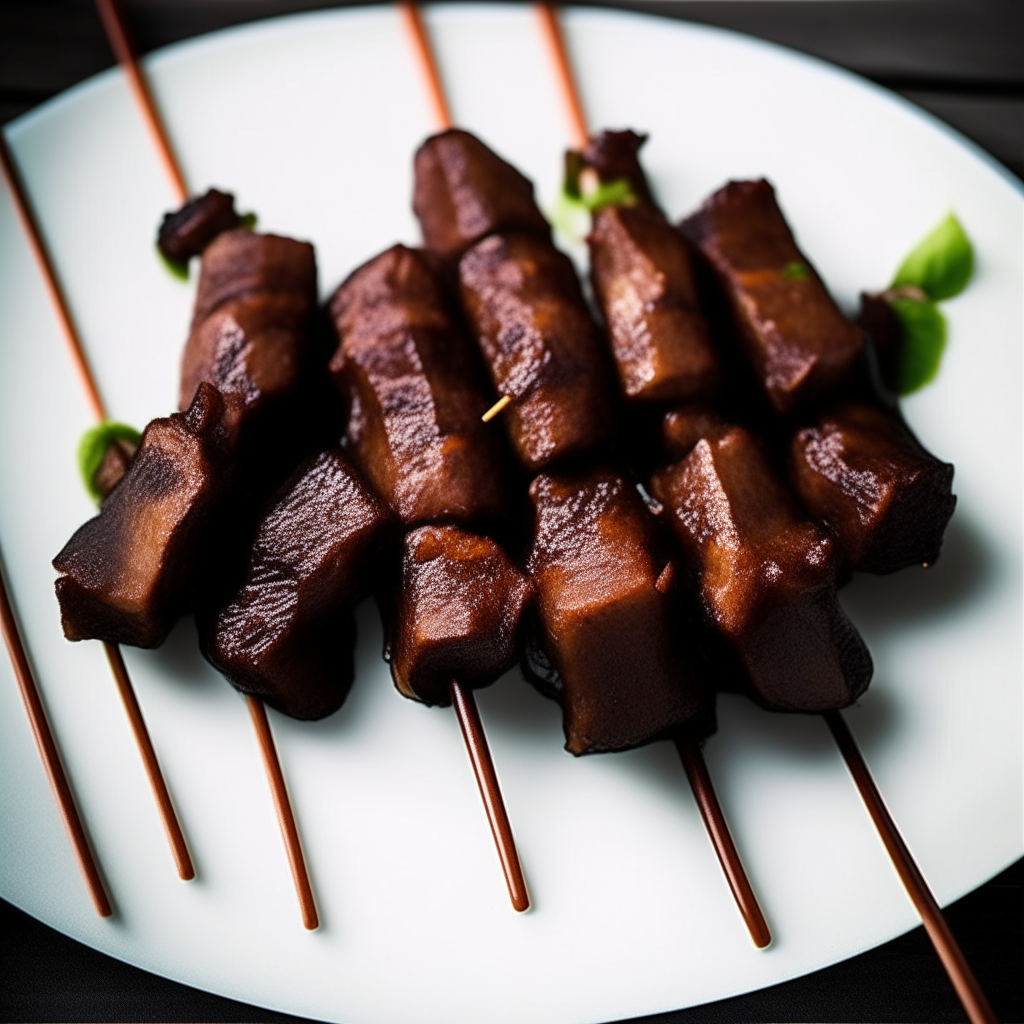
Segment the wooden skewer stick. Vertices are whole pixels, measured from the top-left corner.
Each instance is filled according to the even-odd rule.
[[[699,745],[691,736],[682,732],[674,738],[696,802],[709,837],[740,913],[747,927],[754,945],[760,950],[771,943],[771,934],[748,879],[718,800]]]
[[[502,412],[505,408],[511,404],[512,399],[509,395],[504,395],[482,415],[481,420],[484,422],[488,422]]]
[[[465,743],[498,852],[513,908],[520,913],[529,909],[530,901],[514,838],[473,692],[452,679],[450,688],[453,705]]]
[[[0,167],[14,202],[15,210],[45,284],[62,331],[68,351],[94,417],[101,422],[107,418],[105,407],[88,364],[81,341],[69,312],[67,304],[30,202],[12,153],[9,149],[2,131],[0,131]]]
[[[161,770],[119,647],[110,643],[104,643],[106,654],[137,745],[141,755],[149,782],[154,795],[173,855],[179,876],[183,880],[192,880],[195,876],[194,867]]]
[[[933,894],[900,834],[886,806],[844,718],[839,711],[830,711],[824,716],[880,838],[909,897],[922,920],[926,932],[972,1024],[995,1024],[997,1019],[956,941]]]
[[[427,86],[428,95],[438,130],[447,130],[453,126],[452,119],[438,68],[418,4],[409,2],[402,2],[397,5],[400,16],[408,34],[419,63],[422,74]]]
[[[559,86],[570,123],[570,133],[575,147],[580,150],[587,145],[588,135],[581,99],[576,84],[563,33],[555,5],[547,3],[535,4],[535,10],[556,71]]]
[[[149,130],[179,203],[184,203],[188,196],[188,190],[179,163],[171,146],[160,115],[147,82],[138,65],[134,48],[117,0],[95,0],[107,37],[118,61],[126,76],[137,105],[143,113],[143,118]]]
[[[34,739],[67,832],[71,840],[80,869],[97,913],[102,917],[112,916],[112,909],[95,861],[50,729],[9,599],[3,574],[0,568],[0,624],[14,673],[30,722]]]
[[[102,422],[106,417],[106,411],[47,249],[12,155],[0,132],[0,163],[11,192],[16,210],[48,290],[53,308],[61,325],[73,361],[95,417]],[[194,873],[178,820],[168,796],[166,784],[157,761],[147,729],[125,668],[116,647],[107,644],[108,658],[124,703],[142,760],[155,796],[165,831],[169,839],[180,877],[191,880]]]
[[[708,835],[718,857],[737,906],[756,947],[763,948],[771,942],[771,935],[740,859],[698,745],[689,738],[677,738],[676,743]],[[547,41],[569,117],[575,146],[581,150],[588,141],[587,125],[556,8],[553,4],[541,3],[535,5],[541,28]]]
[[[305,928],[314,931],[320,924],[293,813],[263,702],[248,694],[246,700],[254,728],[258,738],[260,751],[282,833]]]
[[[166,129],[154,103],[130,40],[128,29],[117,0],[95,0],[109,41],[132,88],[137,107],[154,140],[179,202],[184,202],[188,197],[188,191]],[[298,894],[304,925],[311,930],[318,926],[317,912],[281,767],[265,710],[259,699],[248,695],[247,699],[261,754],[271,788],[284,843]]]

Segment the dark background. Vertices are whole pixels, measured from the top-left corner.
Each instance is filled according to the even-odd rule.
[[[1019,177],[1024,177],[1024,0],[664,0],[612,5],[726,27],[781,43],[839,64],[905,96],[969,136]],[[217,1022],[298,1020],[213,996],[138,970],[74,942],[0,900],[0,1020],[32,1022],[112,1021]],[[825,970],[760,992],[644,1020],[652,1024],[717,1024],[721,1022],[957,1022],[966,1018],[921,928],[891,943]],[[0,122],[4,123],[114,62],[90,0],[0,0]],[[1024,861],[947,909],[949,922],[1001,1021],[1021,1022],[1024,909],[1021,892]],[[303,0],[125,0],[126,12],[141,52],[202,33],[256,19],[341,4]]]

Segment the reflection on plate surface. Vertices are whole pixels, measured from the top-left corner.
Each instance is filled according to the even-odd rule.
[[[94,917],[57,818],[6,663],[0,669],[0,894],[51,925],[107,953],[189,984],[288,1012],[354,1024],[375,1022],[600,1021],[673,1009],[778,982],[864,950],[913,926],[914,918],[821,720],[769,715],[727,696],[706,758],[776,941],[762,954],[752,948],[719,873],[674,751],[667,745],[577,761],[562,752],[559,711],[512,674],[478,696],[535,904],[522,918],[512,913],[453,715],[405,702],[389,684],[375,608],[361,607],[356,687],[341,712],[319,724],[271,716],[321,911],[322,929],[304,933],[243,702],[197,654],[192,623],[183,621],[161,651],[125,653],[197,865],[196,882],[178,882],[99,644],[63,642],[48,561],[91,510],[76,475],[73,450],[89,417],[7,198],[0,201],[0,432],[0,535],[9,579],[49,712],[119,915],[110,923]],[[943,904],[971,889],[1021,855],[1020,572],[1021,193],[970,146],[896,99],[816,61],[719,31],[607,11],[569,11],[565,24],[592,124],[650,131],[645,158],[665,208],[679,217],[729,177],[769,176],[804,246],[843,305],[887,281],[906,249],[952,207],[977,246],[978,274],[966,294],[947,305],[952,340],[938,381],[904,404],[911,423],[930,449],[956,464],[959,501],[943,557],[933,569],[854,581],[842,598],[875,655],[876,681],[849,719],[896,819]],[[429,110],[394,10],[381,8],[297,16],[231,30],[164,50],[148,65],[191,185],[230,188],[266,229],[314,241],[325,295],[352,267],[393,242],[418,240],[410,208],[412,150],[431,129]],[[108,71],[22,119],[8,130],[107,401],[116,418],[140,425],[173,407],[192,291],[167,276],[152,251],[156,224],[173,200],[119,74]],[[528,9],[454,5],[427,11],[456,118],[535,179],[543,203],[554,201],[567,134],[550,69]]]

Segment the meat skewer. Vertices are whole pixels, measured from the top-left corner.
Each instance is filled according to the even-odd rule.
[[[530,596],[530,587],[495,540],[469,530],[503,516],[506,490],[500,472],[503,455],[479,416],[486,404],[469,344],[448,312],[444,292],[423,254],[398,244],[355,270],[328,301],[339,343],[329,367],[352,412],[346,437],[349,452],[407,531],[403,544],[400,584],[393,599],[384,598],[388,648],[394,682],[403,695],[430,705],[454,707],[496,844],[513,907],[519,912],[529,908],[529,898],[509,821],[472,689],[491,683],[515,664],[521,614]]]
[[[516,363],[515,341],[507,352],[502,353],[502,333],[513,339],[523,331],[512,323],[515,313],[503,324],[500,313],[489,326],[490,309],[518,307],[520,320],[530,317],[530,299],[547,314],[557,303],[551,289],[503,288],[501,263],[515,264],[514,249],[520,247],[530,254],[518,267],[544,257],[543,245],[551,233],[532,200],[532,190],[521,176],[469,135],[452,130],[443,95],[438,105],[441,134],[427,141],[417,155],[417,197],[414,205],[422,223],[427,244],[444,260],[470,249],[459,265],[464,304],[478,333],[492,338],[491,351],[483,344],[497,385],[502,390],[494,364]],[[754,943],[760,948],[769,944],[771,936],[735,848],[696,741],[688,729],[676,729],[676,741],[703,820],[738,907]],[[402,5],[415,51],[432,90],[440,90],[440,76],[416,5]],[[630,739],[618,735],[609,747],[593,746],[581,736],[579,749],[617,749],[647,741],[663,729],[670,729],[696,710],[695,706],[672,711],[659,725],[640,726]],[[516,424],[509,430],[522,462],[533,470],[579,449],[571,446],[532,448],[519,438]],[[502,185],[464,199],[474,216],[450,217],[456,198],[487,174]],[[573,287],[563,286],[562,293],[572,303],[580,300],[574,272],[562,256],[544,277],[572,276]],[[621,519],[626,536],[644,535],[643,514],[634,510]],[[611,420],[605,398],[600,389],[581,408],[598,408],[606,424]],[[586,386],[592,389],[604,374],[604,366],[592,363],[583,371],[587,375]],[[607,438],[607,431],[593,430],[580,447],[593,448]],[[507,393],[484,416],[485,422],[511,403],[513,396]],[[546,317],[537,321],[531,336],[556,331]],[[445,148],[454,150],[455,159],[445,162]],[[452,236],[452,224],[461,226],[462,237]],[[623,594],[610,600],[610,608],[627,596]],[[510,271],[504,280],[513,280],[517,271]],[[628,616],[618,626],[629,629]],[[552,480],[550,485],[559,490],[560,481]],[[573,379],[573,386],[579,391],[579,379]],[[584,309],[580,318],[590,320]],[[578,102],[575,108],[583,124]],[[580,399],[574,394],[570,406]]]
[[[20,220],[45,283],[80,381],[94,416],[101,422],[106,419],[105,408],[40,230],[6,141],[0,138],[0,163]],[[120,652],[114,644],[105,644],[106,653],[168,840],[179,877],[184,880],[192,879],[195,873],[186,843],[143,717]],[[16,629],[9,636],[17,638]]]
[[[776,413],[787,414],[820,402],[829,391],[851,377],[863,347],[854,329],[839,315],[812,268],[796,247],[781,217],[765,198],[764,183],[735,183],[726,187],[683,227],[698,246],[708,237],[706,223],[716,210],[719,195],[727,205],[732,194],[758,202],[756,243],[745,244],[739,223],[725,228],[705,253],[733,301],[741,347],[763,384],[767,400]],[[827,720],[911,900],[928,920],[928,931],[957,992],[973,1020],[991,1020],[991,1011],[947,928],[935,928],[933,910],[937,906],[885,809],[839,710],[826,711]],[[863,456],[888,471],[888,491],[893,489],[892,457],[885,466],[886,453],[901,462],[895,476],[915,455],[918,467],[924,462],[925,484],[917,484],[913,471],[904,471],[897,484],[908,481],[917,487],[909,500],[914,511],[938,506],[931,518],[937,521],[929,542],[935,550],[952,509],[952,500],[942,498],[943,484],[948,494],[949,472],[928,474],[934,461],[904,429],[870,420],[875,436],[856,430],[873,411],[852,410],[853,423],[843,440],[853,439],[855,466],[863,470]],[[843,473],[822,473],[824,481],[815,482],[810,468],[799,465],[799,454],[805,452],[821,434],[803,430],[793,441],[800,495],[820,494],[818,506],[834,513],[842,504]],[[907,528],[878,529],[878,509],[869,539],[881,538],[883,572],[909,563],[891,552],[907,539]],[[853,535],[862,543],[843,545],[859,567],[870,568],[864,557],[864,515],[853,525],[854,516],[847,511],[847,539]],[[702,433],[711,437],[713,445],[745,445],[742,435],[706,423]],[[654,489],[672,505],[672,482],[682,482],[677,471],[694,457],[655,478]],[[848,642],[836,645],[846,661],[842,674],[856,680],[858,658]],[[793,288],[806,292],[812,314],[807,321],[796,321]],[[789,345],[782,369],[799,366],[800,372],[788,376],[771,368],[766,360],[777,357]],[[785,272],[771,276],[746,265],[759,262],[779,262]],[[772,707],[772,696],[762,690],[760,699]],[[887,499],[880,502],[884,514],[895,504]],[[831,347],[820,339],[838,337],[838,345]],[[846,704],[841,685],[833,699]],[[706,449],[698,458],[709,458],[708,441],[701,442]],[[747,459],[759,457],[746,443]],[[889,515],[900,526],[907,516]],[[775,484],[780,509],[786,502]],[[688,503],[685,517],[692,522],[692,507]],[[764,332],[780,331],[781,337],[768,337]]]
[[[793,244],[780,229],[771,209],[762,205],[764,225],[759,239],[775,237],[778,250],[769,255],[782,266],[782,274],[767,282],[755,273],[745,280],[740,274],[727,281],[732,288],[749,289],[741,306],[749,319],[740,324],[741,341],[755,370],[760,370],[767,398],[775,411],[784,415],[809,404],[852,373],[863,348],[854,330],[836,320],[820,279]],[[994,1013],[948,928],[935,922],[942,919],[935,900],[886,809],[852,735],[838,709],[826,712],[827,722],[897,872],[911,900],[926,922],[926,930],[972,1023],[995,1021]],[[539,4],[537,9],[546,33],[555,44],[551,47],[560,80],[572,101],[568,104],[570,119],[586,134],[581,115],[582,107],[553,4]],[[788,291],[795,281],[801,290],[809,291],[813,309],[817,314],[810,329],[789,319],[791,344],[788,365],[769,366],[780,350],[779,339],[772,336],[772,317],[791,313]],[[939,537],[952,511],[952,504],[935,501],[936,488],[933,484],[927,495],[945,511],[932,519],[940,518]],[[741,264],[757,246],[736,244],[736,258]],[[858,658],[847,642],[845,646],[846,676]],[[824,346],[812,332],[816,326],[835,343]],[[763,315],[750,316],[752,308]]]
[[[138,65],[121,12],[115,0],[97,0],[97,8],[114,52],[128,79],[144,121],[156,145],[176,197],[182,203],[188,198],[187,185],[144,76]],[[317,914],[294,821],[294,817],[277,754],[264,710],[255,697],[247,696],[247,702],[274,802],[296,887],[304,924],[307,929],[315,929],[318,925]]]

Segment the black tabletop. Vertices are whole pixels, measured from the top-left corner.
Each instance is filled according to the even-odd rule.
[[[828,59],[904,95],[969,136],[1019,177],[1024,176],[1024,1],[1011,0],[664,0],[615,5],[739,30]],[[210,995],[133,968],[70,940],[0,900],[0,1021],[199,1021],[216,1022],[297,1020],[277,1013]],[[649,1018],[650,1024],[708,1024],[722,1022],[943,1022],[966,1018],[921,928],[892,942],[828,969],[745,996]],[[114,62],[90,0],[0,0],[0,121],[6,122]],[[1001,1021],[1022,1021],[1023,914],[1021,888],[1024,861],[1019,863],[946,910],[948,920]],[[245,21],[340,4],[305,0],[127,0],[124,7],[141,50],[147,51],[184,38]]]

